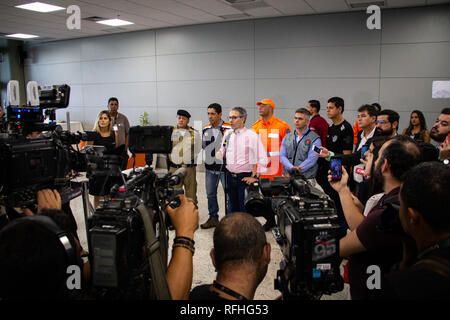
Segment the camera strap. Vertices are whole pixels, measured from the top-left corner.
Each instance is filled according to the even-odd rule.
[[[239,300],[249,300],[240,294],[220,284],[216,281],[213,282],[213,287],[235,298]]]

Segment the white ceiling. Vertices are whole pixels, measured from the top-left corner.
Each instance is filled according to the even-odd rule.
[[[0,37],[6,34],[17,33],[24,33],[37,35],[41,38],[29,41],[47,41],[78,38],[116,33],[188,25],[250,19],[336,12],[345,12],[366,9],[354,9],[349,6],[353,3],[373,3],[381,0],[254,0],[249,4],[230,5],[224,0],[81,0],[39,0],[42,2],[67,7],[71,5],[78,5],[81,10],[81,19],[96,16],[107,19],[118,18],[136,23],[135,24],[118,28],[113,28],[90,21],[81,20],[81,30],[67,30],[66,21],[69,16],[65,10],[49,13],[41,13],[15,8],[14,6],[36,1],[37,0],[0,0]],[[381,8],[391,8],[420,6],[446,3],[450,3],[450,0],[384,0],[386,5]],[[237,19],[227,19],[222,16],[235,15],[244,13],[248,15]]]

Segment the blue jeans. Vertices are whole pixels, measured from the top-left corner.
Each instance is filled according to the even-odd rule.
[[[205,179],[206,190],[208,203],[208,210],[210,218],[218,220],[219,216],[218,215],[219,208],[217,198],[217,189],[219,176],[223,187],[225,190],[225,173],[223,172],[220,173],[217,171],[206,170]],[[227,207],[225,211],[228,213],[229,200],[227,203]]]

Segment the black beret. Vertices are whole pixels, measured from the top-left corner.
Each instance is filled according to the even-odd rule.
[[[184,117],[190,118],[191,116],[189,112],[185,110],[180,109],[177,111],[177,115],[182,116],[186,116]]]

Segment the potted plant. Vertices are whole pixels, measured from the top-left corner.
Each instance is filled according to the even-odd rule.
[[[140,116],[140,125],[143,126],[147,126],[149,125],[148,114],[149,113],[145,112],[141,115]]]

